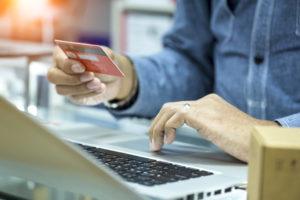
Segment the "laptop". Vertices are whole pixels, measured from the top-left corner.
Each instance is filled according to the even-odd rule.
[[[120,138],[125,138],[105,143],[97,142],[97,140],[79,140],[59,137],[49,129],[20,111],[0,96],[0,172],[33,181],[64,190],[92,196],[98,199],[126,199],[130,200],[151,199],[176,199],[180,200],[207,199],[231,199],[230,195],[235,190],[235,186],[246,182],[247,172],[246,165],[215,149],[210,151],[208,147],[201,147],[191,144],[176,142],[160,154],[151,153],[148,149],[148,138],[144,135],[123,137],[127,135],[121,134]]]

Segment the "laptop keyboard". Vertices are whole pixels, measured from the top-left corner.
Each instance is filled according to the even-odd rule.
[[[114,171],[127,181],[140,184],[147,186],[151,186],[174,182],[195,178],[206,176],[213,175],[213,173],[207,171],[190,168],[178,165],[146,158],[131,155],[108,150],[79,144],[78,145],[92,155],[101,162],[108,167]]]

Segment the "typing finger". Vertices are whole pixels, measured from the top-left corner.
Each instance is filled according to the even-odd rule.
[[[165,124],[164,130],[165,134],[165,143],[167,144],[171,144],[175,139],[176,133],[176,129],[182,126],[185,122],[184,115],[179,114],[181,113],[177,113],[173,115]]]
[[[159,151],[162,147],[164,143],[164,126],[166,122],[174,113],[174,111],[167,111],[169,112],[165,112],[157,117],[159,119],[156,119],[154,124],[151,126],[150,131],[150,147],[152,151]]]

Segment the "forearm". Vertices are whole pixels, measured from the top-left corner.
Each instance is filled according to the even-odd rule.
[[[173,101],[196,99],[208,93],[212,88],[211,80],[202,74],[200,67],[182,55],[170,49],[165,49],[158,54],[144,58],[132,58],[135,68],[139,91],[136,101],[128,108],[124,110],[112,110],[112,113],[119,116],[124,116],[133,115],[143,117],[150,118],[156,115],[163,103]]]

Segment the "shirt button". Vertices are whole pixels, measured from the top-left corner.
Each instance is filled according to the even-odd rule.
[[[263,56],[257,55],[254,57],[254,60],[255,64],[259,65],[259,64],[263,63],[264,59]]]

